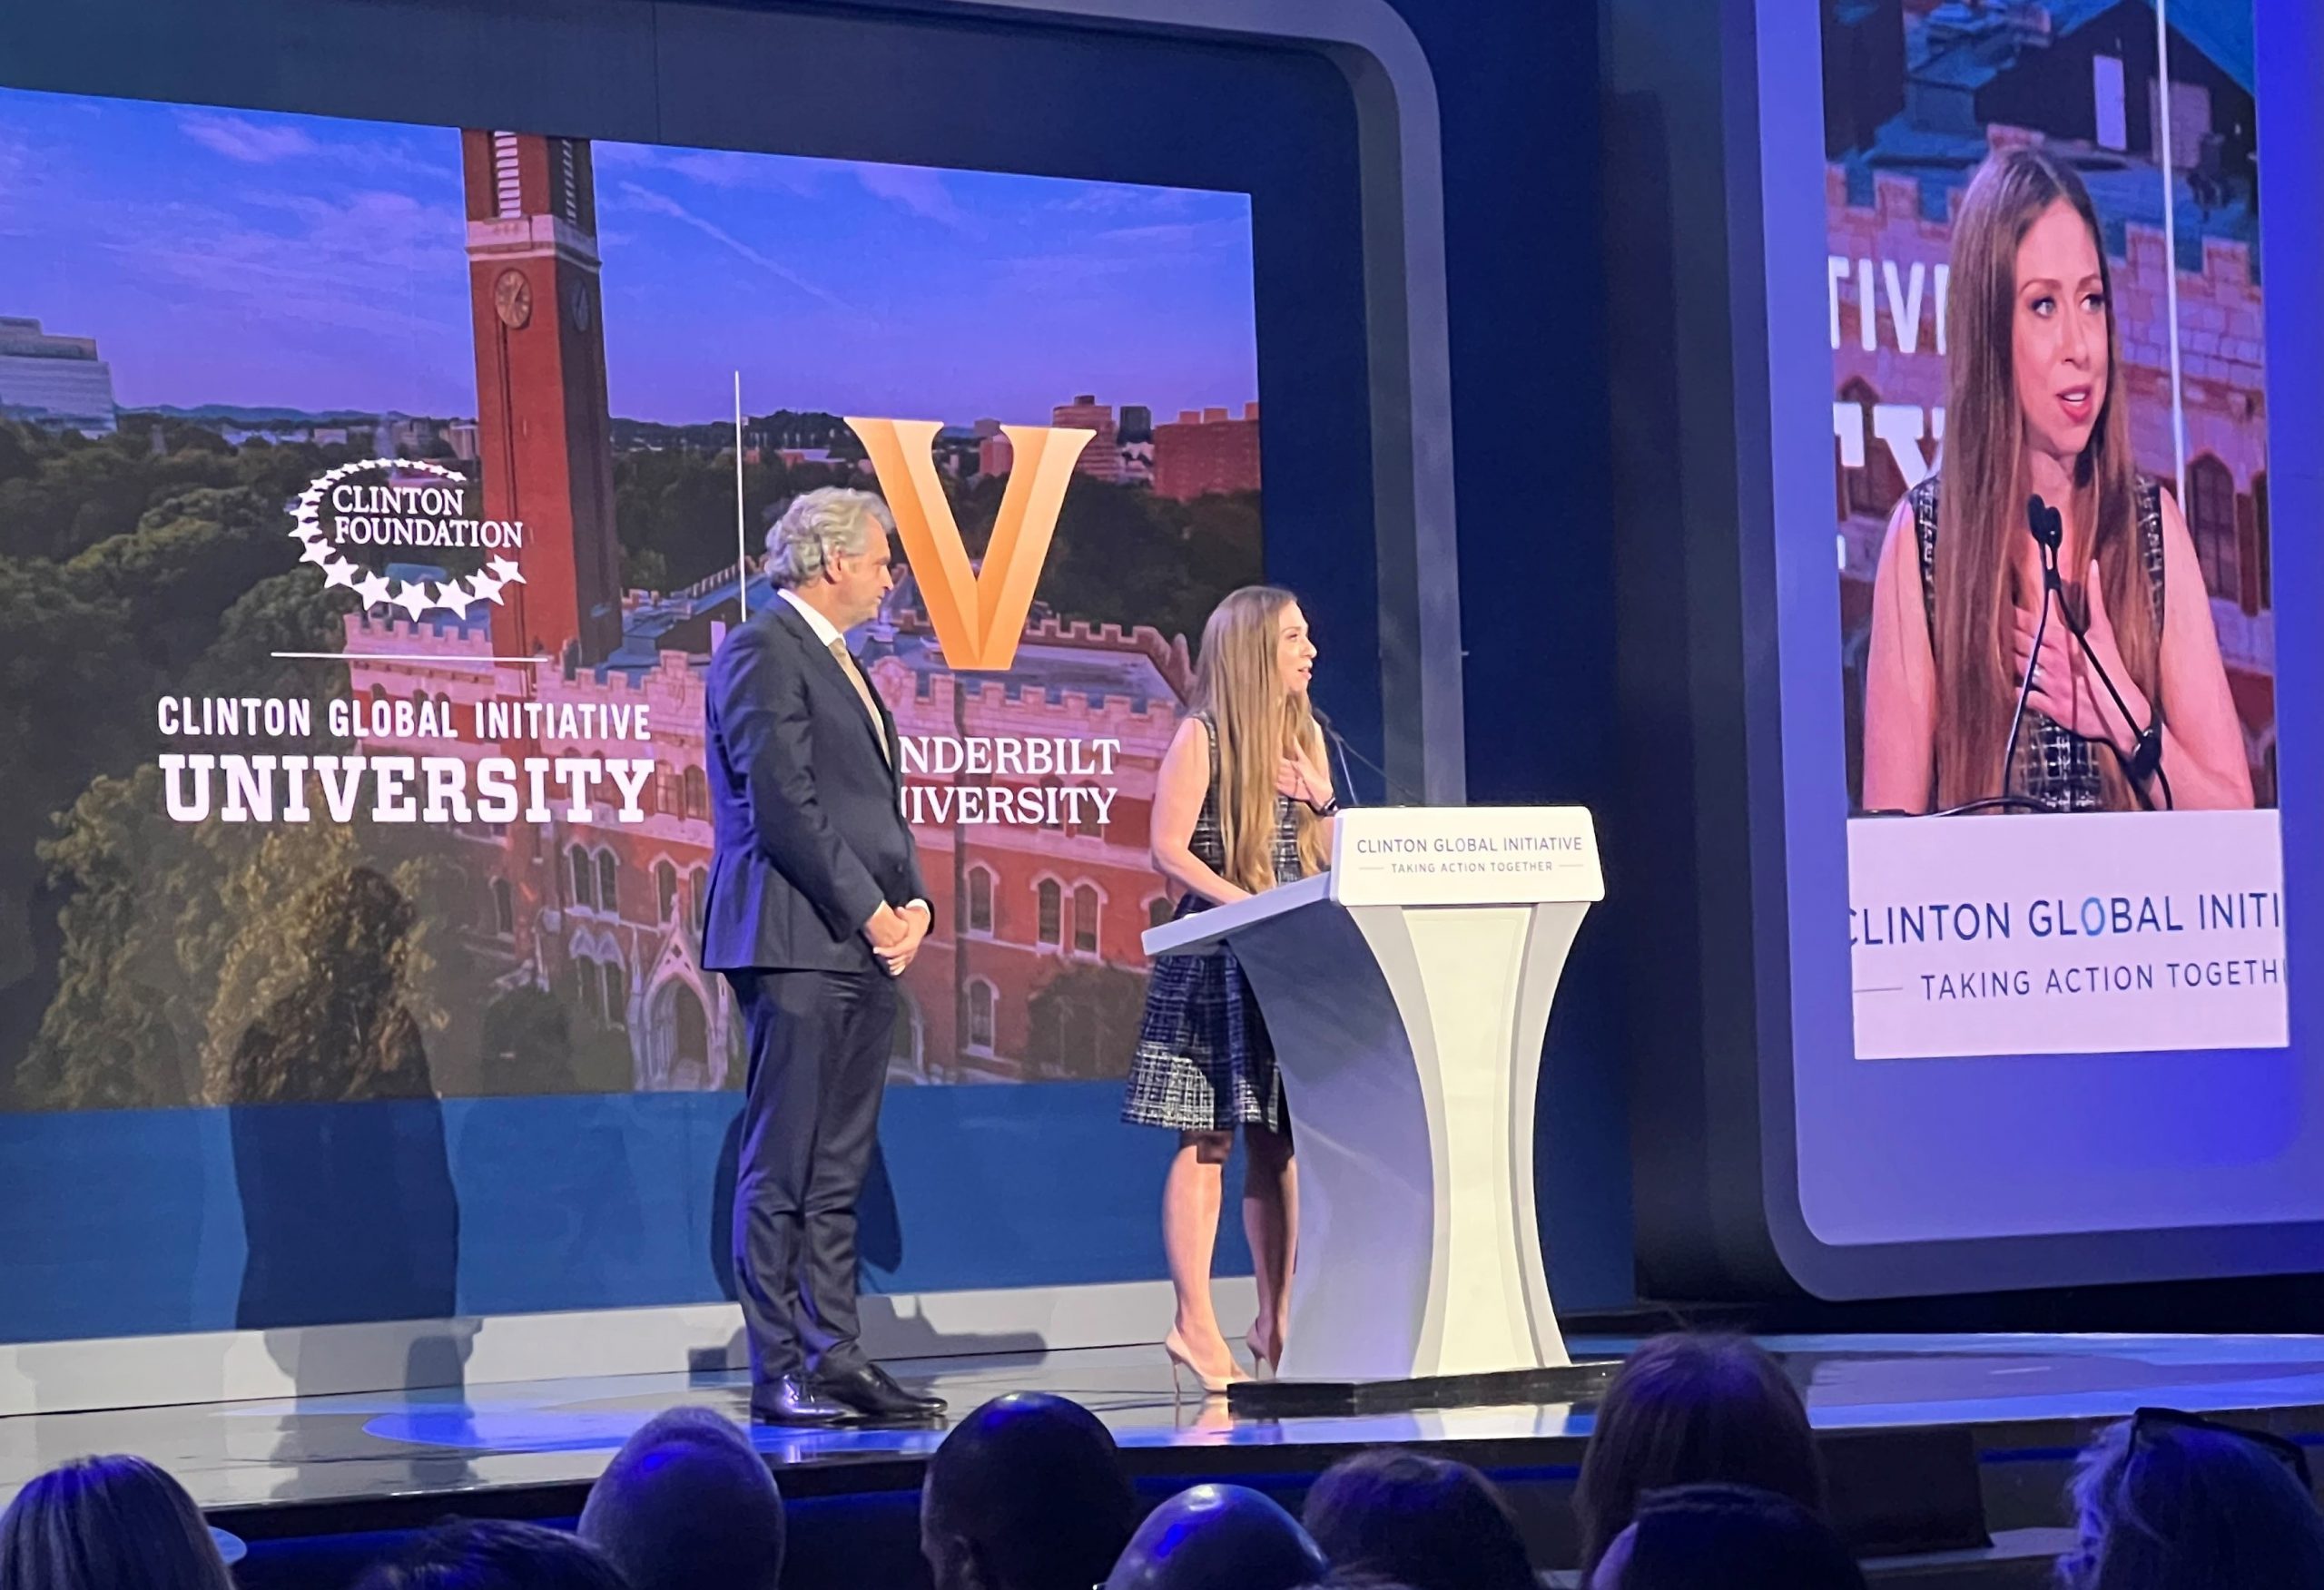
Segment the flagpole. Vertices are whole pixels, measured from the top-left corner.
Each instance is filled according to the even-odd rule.
[[[738,575],[737,594],[741,619],[746,623],[748,618],[747,599],[748,550],[743,485],[743,439],[742,399],[740,373],[738,368],[734,375],[734,406],[737,543],[738,546]]]

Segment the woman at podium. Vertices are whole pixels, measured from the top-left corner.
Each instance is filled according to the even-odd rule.
[[[1259,1312],[1245,1340],[1256,1365],[1272,1367],[1282,1356],[1296,1228],[1296,1195],[1290,1124],[1261,1011],[1230,951],[1163,957],[1153,969],[1122,1118],[1179,1134],[1162,1197],[1165,1248],[1176,1297],[1176,1319],[1164,1344],[1177,1374],[1191,1373],[1206,1392],[1218,1393],[1243,1376],[1216,1316],[1209,1286],[1226,1162],[1239,1127],[1247,1151],[1243,1214],[1258,1286]],[[1226,903],[1321,870],[1328,860],[1325,820],[1336,808],[1319,729],[1307,697],[1316,650],[1296,599],[1281,588],[1252,585],[1225,597],[1204,626],[1192,702],[1160,766],[1150,828],[1153,863],[1181,891],[1176,916]]]

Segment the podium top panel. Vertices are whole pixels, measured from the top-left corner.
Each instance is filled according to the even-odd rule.
[[[1343,905],[1482,905],[1600,901],[1605,894],[1591,813],[1582,807],[1469,807],[1346,809],[1336,816],[1329,898]]]

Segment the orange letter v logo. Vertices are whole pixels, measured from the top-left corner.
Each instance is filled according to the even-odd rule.
[[[1000,427],[1013,448],[1013,465],[980,571],[973,570],[933,460],[932,443],[940,423],[850,417],[845,422],[862,441],[891,513],[946,662],[956,672],[1003,671],[1011,667],[1077,459],[1096,432],[1080,428],[1008,426]]]

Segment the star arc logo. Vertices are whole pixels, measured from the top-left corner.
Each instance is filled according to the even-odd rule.
[[[310,483],[293,505],[290,536],[304,547],[300,562],[319,565],[326,577],[326,589],[344,587],[355,593],[367,610],[383,604],[399,608],[415,621],[435,610],[463,617],[476,602],[503,603],[506,585],[525,583],[516,561],[497,555],[472,574],[443,581],[410,582],[367,569],[341,555],[323,535],[321,511],[333,487],[365,473],[427,475],[438,477],[464,493],[471,484],[459,472],[430,460],[376,458],[350,462],[328,471]]]

